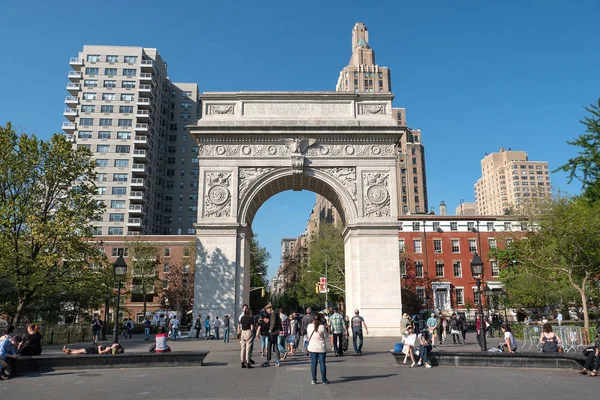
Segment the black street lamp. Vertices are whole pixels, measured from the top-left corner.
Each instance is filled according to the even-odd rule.
[[[484,264],[482,260],[476,251],[470,264],[471,272],[473,277],[476,281],[477,285],[477,293],[479,305],[480,329],[480,343],[482,351],[487,351],[486,337],[485,330],[485,322],[484,318],[481,291],[481,280],[483,277],[483,268]]]
[[[119,333],[119,316],[121,284],[122,280],[126,277],[127,273],[127,265],[122,255],[120,255],[113,265],[114,269],[114,276],[118,283],[117,299],[116,303],[115,312],[115,317],[113,339],[113,343],[118,343]]]
[[[507,293],[503,288],[500,294],[503,300],[504,306],[504,311],[505,319],[504,323],[507,324],[508,324],[507,313],[507,307],[508,295]]]

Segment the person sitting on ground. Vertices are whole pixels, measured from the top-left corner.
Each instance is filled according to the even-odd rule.
[[[504,336],[504,341],[499,344],[499,348],[504,352],[515,353],[517,348],[517,344],[513,334],[508,324],[503,324],[499,327]]]
[[[39,326],[34,324],[30,324],[27,328],[27,333],[23,336],[22,341],[19,345],[18,350],[19,354],[24,355],[31,356],[40,355],[42,352],[42,335],[38,332]]]
[[[10,379],[6,374],[6,369],[8,366],[8,361],[13,363],[12,369],[13,374],[14,372],[15,368],[14,361],[20,356],[16,353],[15,349],[19,344],[23,340],[18,336],[14,336],[5,339],[0,342],[0,380]]]
[[[171,352],[171,348],[167,345],[168,337],[166,330],[164,326],[160,326],[162,327],[159,327],[158,332],[155,337],[156,343],[155,351],[158,353],[167,352]]]
[[[559,345],[562,345],[562,341],[559,336],[554,333],[552,327],[550,323],[546,322],[543,326],[542,331],[539,341],[540,344],[542,344],[542,352],[554,353],[558,352]]]
[[[98,355],[107,354],[117,354],[124,353],[124,349],[119,343],[115,343],[110,346],[103,346],[99,345],[93,346],[86,348],[76,349],[72,349],[66,346],[63,347],[62,351],[67,354],[71,355],[72,354],[76,355],[81,354],[100,354]]]

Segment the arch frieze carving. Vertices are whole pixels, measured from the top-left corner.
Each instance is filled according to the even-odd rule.
[[[391,215],[390,202],[390,194],[388,189],[389,185],[389,174],[387,173],[375,172],[363,173],[363,181],[365,197],[364,200],[364,214],[368,217],[388,217]]]
[[[342,183],[342,184],[350,194],[353,200],[357,201],[357,192],[356,173],[356,169],[353,167],[337,167],[333,168],[324,168],[323,170],[329,174],[333,176]]]
[[[199,156],[205,158],[232,157],[273,157],[278,158],[289,157],[293,154],[299,153],[295,147],[281,143],[275,143],[269,144],[199,144]],[[395,154],[395,144],[363,144],[359,143],[355,144],[343,143],[315,143],[303,151],[307,157],[314,158],[326,158],[339,157],[343,158],[370,157],[389,157]]]
[[[238,198],[243,199],[248,189],[251,185],[253,183],[265,174],[273,170],[275,168],[239,168],[239,183]]]
[[[210,172],[206,174],[206,179],[204,205],[204,217],[231,217],[231,193],[230,189],[231,181],[231,173],[227,172]]]

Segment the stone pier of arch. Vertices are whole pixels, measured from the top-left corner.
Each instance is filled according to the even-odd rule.
[[[199,192],[194,307],[194,317],[230,314],[237,320],[243,303],[248,302],[251,228],[257,209],[272,196],[285,190],[309,190],[324,196],[335,206],[344,221],[346,300],[348,310],[359,309],[373,337],[399,335],[399,321],[402,314],[398,243],[396,172],[397,143],[407,128],[398,126],[391,113],[393,94],[361,94],[338,92],[239,92],[234,93],[206,93],[202,96],[203,118],[189,128],[199,146]]]

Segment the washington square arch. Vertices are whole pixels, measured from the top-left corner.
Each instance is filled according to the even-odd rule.
[[[256,92],[214,93],[202,94],[203,118],[189,128],[199,146],[199,189],[198,220],[196,225],[197,249],[194,302],[194,315],[220,315],[231,313],[237,319],[249,297],[250,246],[252,235],[252,223],[257,211],[266,200],[278,193],[288,190],[308,190],[322,195],[336,207],[344,223],[345,284],[347,310],[358,309],[367,322],[371,336],[396,336],[401,315],[401,283],[399,270],[396,171],[397,146],[406,128],[397,124],[392,115],[392,93],[315,92]]]

